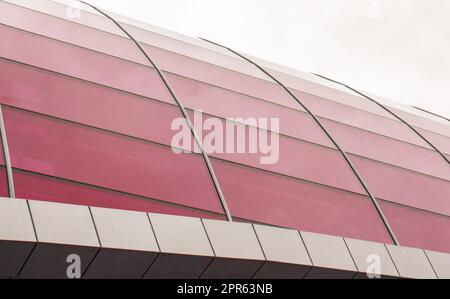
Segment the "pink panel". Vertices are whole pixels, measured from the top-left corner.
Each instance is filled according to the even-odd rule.
[[[280,118],[280,133],[319,144],[335,148],[329,139],[309,115],[300,111],[273,104],[269,102],[259,100],[245,95],[220,88],[173,74],[165,73],[171,85],[186,107],[197,110],[224,118]]]
[[[52,119],[13,109],[7,107],[4,111],[6,126],[10,134],[10,145],[12,165],[17,168],[102,187],[211,211],[221,213],[222,209],[215,189],[202,157],[194,154],[174,154],[170,148],[121,136]]]
[[[169,145],[174,132],[171,131],[171,123],[175,118],[182,117],[177,106],[121,92],[101,86],[84,82],[31,67],[3,60],[0,60],[0,69],[4,70],[0,75],[0,99],[1,103],[96,127],[136,137]]]
[[[437,251],[450,253],[450,218],[431,213],[381,201],[380,203],[387,218],[402,246],[406,246]]]
[[[71,182],[36,174],[15,170],[14,173],[14,179],[17,197],[22,198],[82,205],[117,209],[138,211],[196,217],[218,219],[223,219],[223,216],[185,207],[135,196],[107,190],[100,188]]]
[[[7,178],[6,168],[0,166],[0,197],[9,197],[8,181]]]
[[[5,165],[4,154],[3,148],[3,144],[1,136],[0,137],[0,165]]]
[[[69,21],[82,24],[118,34],[122,34],[118,28],[108,19],[100,15],[91,13],[93,10],[88,8],[86,5],[82,5],[82,11],[79,18],[70,18]],[[24,6],[43,12],[46,14],[56,16],[62,19],[68,19],[67,10],[67,5],[62,4],[54,1],[42,0],[34,0],[32,1],[28,1]],[[84,9],[89,9],[89,13],[84,11]]]
[[[83,47],[141,63],[146,64],[146,59],[129,39],[81,25],[76,23],[71,20],[70,21],[54,17],[31,10],[22,8],[2,1],[0,4],[0,10],[2,13],[0,16],[0,23],[27,31]],[[105,22],[109,23],[112,28],[116,27],[110,20],[103,18]],[[81,20],[83,17],[90,18],[88,13],[81,13]]]
[[[36,35],[15,29],[0,25],[0,33],[3,41],[0,45],[0,56],[8,59],[17,61],[85,80],[119,89],[140,95],[165,101],[172,103],[174,102],[166,88],[154,70],[148,67],[120,59],[111,56],[88,50]]]
[[[450,216],[450,182],[448,181],[410,171],[352,155],[350,158],[369,186],[371,190],[377,198],[434,212],[444,214]]]
[[[445,154],[450,154],[450,137],[435,133],[434,133],[430,131],[418,128],[416,129],[430,142],[440,151]],[[449,125],[450,127],[450,123],[449,121]]]
[[[391,242],[386,230],[372,204],[368,198],[354,194],[303,182],[296,180],[213,159],[213,165],[233,216],[236,217],[279,226],[315,232],[388,243]]]
[[[406,143],[380,135],[369,133],[360,129],[348,126],[324,119],[322,119],[324,125],[337,142],[346,151],[361,156],[408,169],[448,180],[450,180],[450,166],[434,151]]]
[[[279,142],[267,135],[267,131],[259,130],[254,127],[245,126],[231,122],[227,123],[234,124],[245,132],[244,138],[239,138],[238,130],[234,127],[234,134],[225,134],[227,129],[222,130],[218,129],[219,133],[225,131],[223,135],[223,149],[220,153],[220,150],[210,151],[207,140],[210,131],[203,130],[203,134],[197,130],[198,134],[203,141],[209,156],[265,170],[342,189],[365,194],[364,190],[349,166],[345,161],[340,153],[336,150],[285,136],[279,135]],[[250,144],[254,143],[258,146],[259,142],[266,143],[266,140],[260,139],[259,133],[269,139],[268,144],[272,146],[272,151],[269,153],[264,153],[259,146],[254,153],[250,152]],[[244,153],[238,153],[238,143],[244,144],[246,147]],[[261,159],[272,157],[271,164],[263,164]],[[228,144],[234,144],[234,150],[231,154],[226,148]],[[220,120],[222,128],[226,128],[224,120]],[[204,114],[203,117],[203,123],[210,117]],[[191,119],[196,120],[191,111],[190,115]],[[252,136],[256,136],[257,140],[252,142]]]
[[[441,123],[430,119],[429,118],[417,116],[404,111],[389,107],[390,110],[398,115],[410,124],[417,127],[424,129],[446,136],[450,137],[450,126]]]
[[[291,91],[316,115],[345,124],[390,137],[427,148],[431,148],[409,128],[399,121],[381,116],[377,114],[369,112],[334,102],[332,97],[329,100],[302,92],[294,90]],[[360,101],[364,101],[364,99],[360,99]]]
[[[143,45],[148,53],[158,64],[160,68],[167,72],[173,73],[237,92],[292,108],[301,110],[300,106],[295,100],[290,97],[288,93],[275,83],[270,82],[237,72],[181,55],[148,45]]]

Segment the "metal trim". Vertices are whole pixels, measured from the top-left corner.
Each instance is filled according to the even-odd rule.
[[[3,148],[4,158],[6,166],[8,183],[9,193],[10,198],[15,198],[15,191],[13,174],[11,161],[10,158],[9,148],[7,139],[5,125],[4,123],[2,106],[0,103],[0,130]]]
[[[222,205],[224,211],[228,221],[232,222],[233,221],[227,204],[223,193],[218,180],[216,176],[209,157],[205,151],[202,143],[196,132],[194,127],[184,106],[177,96],[175,92],[172,88],[159,67],[158,67],[138,41],[113,18],[95,6],[88,3],[84,1],[79,0],[79,2],[90,7],[98,12],[110,20],[124,33],[131,39],[157,72],[160,78],[177,104],[190,129],[193,136],[197,145],[201,151],[203,157],[212,180]]]
[[[436,147],[410,124],[402,118],[388,108],[387,107],[376,100],[357,90],[343,83],[326,77],[318,74],[312,73],[316,76],[334,83],[338,84],[354,92],[376,104],[384,110],[396,118],[400,121],[407,126],[422,139],[438,153],[449,165],[450,167],[450,160]]]
[[[287,87],[267,71],[256,63],[251,60],[244,55],[237,52],[227,47],[211,41],[206,39],[200,38],[203,40],[211,43],[215,45],[223,48],[240,57],[256,67],[274,81],[280,86],[308,113],[327,136],[340,152],[347,163],[368,195],[385,226],[391,238],[395,245],[399,245],[399,242],[395,234],[376,199],[350,159],[346,153],[334,139],[331,135],[326,129],[318,118],[318,117],[313,114],[310,109],[303,104]]]

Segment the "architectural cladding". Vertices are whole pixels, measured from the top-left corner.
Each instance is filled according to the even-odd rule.
[[[103,14],[91,6],[69,7],[59,1],[36,0],[32,1],[8,0],[0,2],[0,98],[2,121],[2,142],[0,160],[0,196],[29,199],[36,212],[41,201],[90,206],[95,217],[101,218],[101,208],[142,212],[173,215],[192,217],[192,226],[198,226],[202,217],[205,229],[213,231],[218,220],[267,225],[254,227],[256,234],[262,235],[269,226],[302,231],[303,244],[311,233],[387,244],[392,256],[397,245],[450,254],[450,126],[448,120],[415,108],[393,103],[374,95],[359,92],[320,76],[292,70],[255,58],[241,55],[214,43],[181,35],[112,14]],[[261,153],[206,152],[205,149],[183,148],[183,153],[174,153],[174,119],[191,119],[187,122],[196,133],[193,142],[201,140],[193,111],[202,111],[203,119],[212,118],[222,124],[232,122],[246,132],[270,133],[273,128],[239,121],[251,118],[279,120],[279,128],[273,130],[277,137],[279,155],[276,163],[261,163]],[[100,246],[94,234],[91,246]],[[213,253],[207,245],[205,256]],[[248,143],[252,134],[243,134]],[[207,258],[196,263],[209,263]],[[163,250],[156,247],[148,251]],[[261,254],[258,259],[269,258]]]

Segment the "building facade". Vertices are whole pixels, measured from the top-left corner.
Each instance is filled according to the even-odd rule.
[[[358,277],[374,271],[382,276],[417,278],[450,278],[450,127],[448,119],[366,93],[314,74],[299,72],[239,53],[211,42],[181,35],[83,5],[67,5],[60,1],[38,0],[32,1],[8,0],[0,2],[0,94],[2,138],[0,161],[0,238],[0,277],[68,277],[67,268],[72,258],[81,260],[81,276],[87,278],[301,278]]]

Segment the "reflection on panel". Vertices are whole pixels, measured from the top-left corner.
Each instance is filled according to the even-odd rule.
[[[191,208],[158,201],[113,191],[108,190],[101,188],[50,177],[18,170],[14,170],[14,178],[17,198],[23,198],[90,206],[157,213],[194,217],[218,219],[223,219],[223,216]]]
[[[215,189],[202,157],[195,154],[175,154],[169,147],[132,139],[114,134],[97,130],[10,108],[4,108],[4,114],[6,127],[10,135],[9,140],[12,164],[16,168],[62,178],[106,188],[189,206],[220,213],[222,209]]]
[[[44,114],[92,126],[147,140],[169,145],[174,132],[171,131],[171,124],[173,120],[182,116],[177,106],[133,95],[49,72],[0,59],[0,69],[5,70],[0,75],[0,99],[1,103]]]
[[[379,202],[398,239],[402,246],[406,246],[450,253],[450,217],[443,216],[407,207],[381,201]]]
[[[233,217],[247,219],[252,221],[308,231],[390,243],[390,238],[380,218],[370,200],[366,197],[313,184],[303,182],[290,178],[214,159],[212,162]]]

